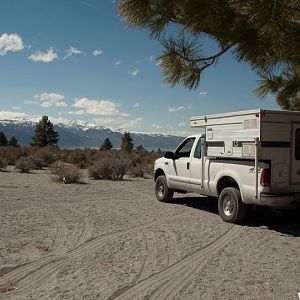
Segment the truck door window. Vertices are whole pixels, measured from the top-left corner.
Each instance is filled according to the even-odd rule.
[[[186,140],[185,140],[183,144],[180,146],[176,152],[176,158],[186,157],[190,157],[191,150],[195,140],[195,138],[190,138]]]
[[[295,158],[296,160],[300,160],[300,129],[298,129],[300,128],[296,129],[295,134]]]
[[[201,157],[201,139],[199,139],[196,146],[194,153],[194,158],[196,158],[200,159]]]

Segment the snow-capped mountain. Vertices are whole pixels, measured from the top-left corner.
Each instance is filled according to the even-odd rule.
[[[109,138],[116,149],[120,146],[122,137],[125,130],[119,129],[115,131],[95,123],[90,123],[78,120],[71,121],[59,120],[52,121],[54,125],[55,130],[59,133],[59,146],[63,148],[73,148],[94,147],[98,148],[103,142],[105,138]],[[0,129],[8,138],[15,137],[21,145],[29,145],[34,132],[35,125],[39,119],[16,118],[14,119],[0,119]],[[130,132],[135,146],[143,145],[144,148],[156,150],[159,148],[163,150],[170,150],[175,148],[183,138],[178,136],[156,134],[138,133]]]

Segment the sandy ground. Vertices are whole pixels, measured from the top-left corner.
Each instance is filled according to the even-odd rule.
[[[263,208],[257,210],[245,226],[234,225],[223,222],[217,214],[216,200],[178,194],[173,204],[159,203],[155,198],[153,190],[154,183],[152,179],[128,179],[121,182],[97,181],[84,178],[85,184],[69,185],[53,182],[48,171],[36,171],[32,174],[20,174],[9,168],[8,172],[0,172],[0,299],[123,299],[220,299],[224,300],[245,299],[297,299],[300,291],[300,222],[298,216],[288,217],[277,211]]]

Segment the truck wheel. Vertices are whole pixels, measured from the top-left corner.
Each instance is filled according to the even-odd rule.
[[[224,189],[223,190],[219,196],[218,203],[218,208],[219,214],[224,221],[232,223],[239,223],[241,222],[246,218],[248,209],[247,205],[242,202],[241,195],[239,190],[233,187],[228,187]]]
[[[173,197],[173,190],[171,189],[167,186],[167,182],[165,176],[161,175],[162,176],[157,177],[155,184],[155,191],[156,197],[159,201],[164,202],[171,202],[171,201]]]

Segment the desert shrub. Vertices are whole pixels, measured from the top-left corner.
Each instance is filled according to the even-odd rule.
[[[128,158],[130,162],[130,165],[133,167],[135,167],[141,164],[142,164],[143,160],[143,157],[140,155],[134,153],[129,157]]]
[[[139,177],[143,178],[145,174],[144,169],[140,166],[134,166],[130,168],[129,173],[130,177]]]
[[[29,156],[29,157],[31,160],[34,166],[34,169],[39,170],[44,168],[42,167],[46,167],[47,165],[47,164],[41,157],[37,156]]]
[[[37,152],[35,153],[35,157],[36,157],[43,161],[44,163],[44,167],[49,166],[54,163],[57,159],[57,155],[56,152],[60,150],[53,147],[46,147],[44,148],[39,148]]]
[[[55,176],[53,177],[54,181],[62,182],[66,184],[76,183],[80,183],[81,182],[82,174],[78,168],[77,166],[70,164],[60,162],[56,162],[51,168],[51,173]]]
[[[128,162],[120,159],[115,158],[113,159],[100,160],[93,165],[88,168],[89,176],[95,179],[117,180],[122,180],[127,171],[129,167],[129,166]]]
[[[8,164],[7,160],[5,159],[7,158],[4,158],[0,157],[0,171],[3,170],[1,171],[5,170]]]
[[[161,156],[162,155],[158,155],[155,153],[144,151],[143,152],[139,151],[134,151],[136,152],[132,153],[130,157],[128,158],[130,162],[130,168],[129,175],[133,177],[143,177],[147,174],[152,174],[153,172],[153,168],[154,162],[157,158]]]
[[[15,147],[8,146],[4,147],[0,147],[0,157],[6,160],[9,165],[14,165],[23,154],[24,154],[22,149],[18,147],[19,148]]]
[[[31,158],[29,157],[20,157],[18,161],[17,161],[15,165],[16,169],[18,169],[20,173],[28,173],[33,169],[35,168],[34,164]]]
[[[70,151],[66,158],[66,162],[68,163],[75,164],[80,168],[85,168],[89,165],[86,150],[75,149]]]
[[[93,162],[101,160],[112,159],[119,158],[119,152],[121,152],[117,150],[103,151],[99,151],[99,150],[95,153],[93,153]]]

